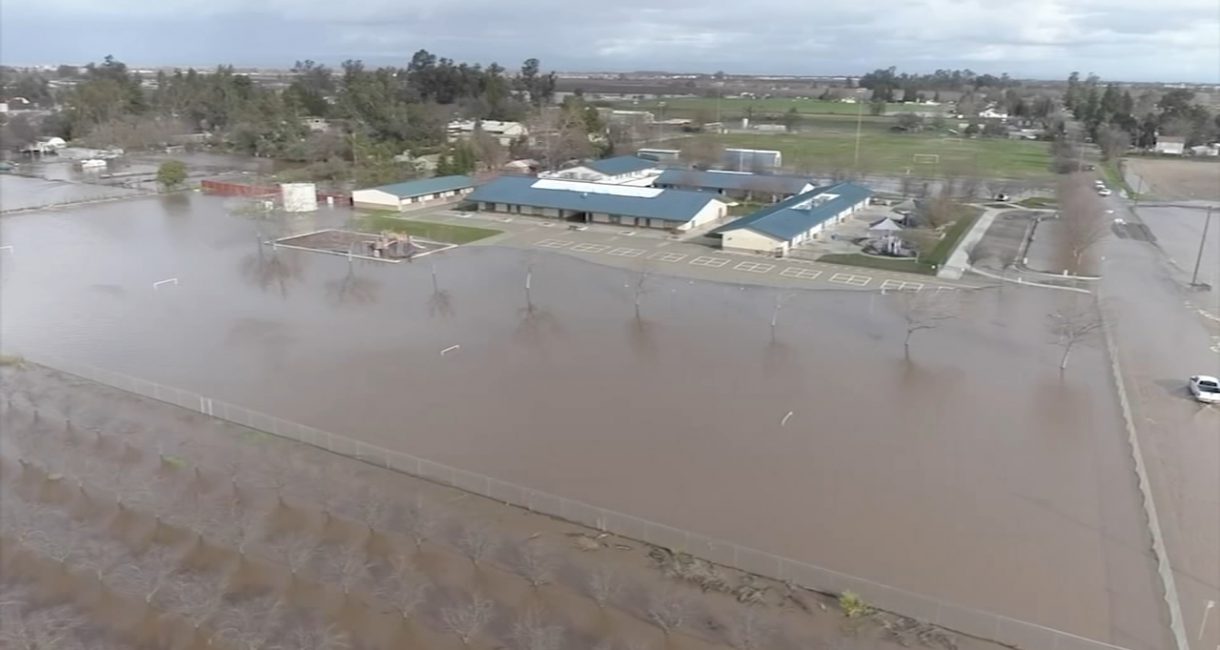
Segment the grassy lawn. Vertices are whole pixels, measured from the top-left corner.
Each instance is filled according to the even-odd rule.
[[[1105,176],[1108,186],[1116,190],[1121,190],[1126,196],[1134,198],[1135,194],[1134,190],[1129,185],[1119,170],[1116,161],[1108,161],[1101,164],[1101,168]]]
[[[1052,197],[1029,197],[1016,202],[1016,204],[1023,207],[1038,209],[1047,209],[1057,207],[1057,200]]]
[[[812,99],[780,98],[754,99],[689,97],[619,103],[616,107],[626,110],[645,110],[659,112],[663,101],[665,117],[676,117],[678,112],[709,112],[714,116],[719,108],[721,119],[739,118],[745,115],[748,107],[757,116],[765,114],[782,114],[794,107],[798,113],[810,115],[849,115],[854,117],[861,111],[869,117],[869,106],[867,102],[862,105]],[[909,105],[898,103],[888,103],[886,109],[886,115],[913,111],[930,112],[942,109],[942,107]]]
[[[849,254],[830,254],[820,257],[817,261],[863,267],[873,268],[890,271],[932,275],[934,271],[930,265],[922,262],[918,262],[912,259],[891,258],[868,255],[857,253]]]
[[[465,244],[500,234],[502,231],[490,229],[446,224],[406,219],[389,213],[375,213],[357,216],[357,225],[361,230],[373,232],[388,231],[406,234],[434,241],[457,244]]]
[[[866,174],[932,176],[951,174],[1017,179],[1044,179],[1051,177],[1049,148],[1046,143],[1003,139],[965,139],[926,134],[893,133],[883,130],[865,130],[860,137],[860,170]],[[726,147],[776,149],[783,153],[785,166],[814,171],[849,170],[853,168],[855,155],[855,134],[853,128],[845,131],[813,130],[795,134],[735,133],[699,136],[715,139]],[[914,163],[914,154],[937,154],[940,163]]]
[[[920,261],[937,268],[942,266],[955,249],[958,243],[983,212],[974,207],[969,213],[964,214],[945,230],[945,234],[929,254],[923,256]]]

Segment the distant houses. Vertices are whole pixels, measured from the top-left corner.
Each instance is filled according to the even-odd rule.
[[[1183,155],[1185,152],[1185,138],[1176,136],[1159,136],[1153,150],[1157,154],[1178,155]]]

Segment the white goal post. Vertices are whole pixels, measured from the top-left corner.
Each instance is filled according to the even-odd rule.
[[[939,154],[915,153],[912,159],[914,164],[939,164]]]

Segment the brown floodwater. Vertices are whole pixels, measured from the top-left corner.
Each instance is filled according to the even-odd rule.
[[[1161,602],[1115,397],[1101,345],[1078,346],[1064,378],[1044,323],[1061,296],[1004,289],[963,297],[956,318],[914,335],[908,360],[901,298],[864,293],[800,292],[787,296],[773,337],[770,325],[778,290],[650,276],[636,319],[633,274],[553,254],[474,245],[397,265],[257,246],[254,233],[272,226],[227,215],[223,199],[193,195],[151,198],[0,219],[0,237],[13,251],[0,253],[0,338],[6,351],[55,355],[178,387],[491,476],[958,603],[1139,649],[1168,647]],[[341,221],[345,214],[324,211],[290,225],[302,232]],[[152,284],[170,277],[180,282],[154,289]]]

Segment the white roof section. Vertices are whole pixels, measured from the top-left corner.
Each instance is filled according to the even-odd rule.
[[[609,184],[548,178],[537,180],[531,187],[535,189],[560,190],[575,192],[603,194],[618,196],[625,196],[643,198],[652,198],[661,194],[664,190],[660,188]]]

